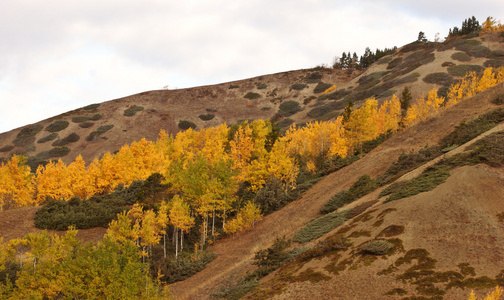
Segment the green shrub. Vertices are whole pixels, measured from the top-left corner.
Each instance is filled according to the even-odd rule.
[[[348,95],[352,93],[352,91],[348,89],[341,89],[337,91],[325,95],[323,96],[327,96],[328,99],[334,100],[338,100],[343,98]]]
[[[250,279],[242,279],[235,283],[228,282],[212,292],[210,295],[211,298],[219,299],[236,300],[240,299],[250,292],[254,290],[258,285],[259,287],[259,282],[254,277]]]
[[[278,121],[278,126],[282,129],[286,129],[290,127],[294,122],[294,120],[293,119],[285,118],[287,119],[282,119],[279,123]]]
[[[100,106],[99,102],[98,104],[91,104],[82,108],[85,110],[92,110],[96,109]]]
[[[124,112],[124,116],[129,116],[127,117],[133,116],[138,112],[144,110],[144,107],[135,105],[135,106],[130,107],[125,110]]]
[[[307,87],[307,85],[302,83],[296,83],[292,85],[291,84],[291,88],[295,90],[302,90]]]
[[[253,100],[261,97],[261,95],[257,93],[253,92],[249,92],[243,97],[250,100]]]
[[[17,138],[33,137],[43,129],[43,125],[39,124],[33,124],[35,125],[30,125],[25,127],[17,134]]]
[[[93,126],[95,124],[92,122],[82,122],[84,123],[80,123],[79,126],[82,128],[88,128]]]
[[[254,277],[259,279],[267,275],[280,267],[290,260],[292,258],[286,250],[290,246],[291,242],[287,239],[286,241],[285,236],[282,238],[276,238],[273,244],[270,248],[265,249],[255,252],[253,265],[256,265],[258,268],[248,277]]]
[[[400,65],[402,63],[403,59],[400,57],[398,57],[394,59],[389,62],[387,68],[388,70],[393,69]]]
[[[59,120],[52,123],[46,127],[46,131],[53,132],[58,132],[68,127],[69,123],[68,121],[63,120]]]
[[[271,107],[262,107],[261,109],[262,111],[266,111],[271,110]]]
[[[199,115],[199,118],[204,121],[208,121],[213,119],[215,116],[216,115],[212,114],[208,113],[210,114],[203,114]]]
[[[445,62],[440,66],[445,67],[451,67],[456,66],[456,64],[452,62]]]
[[[228,88],[229,89],[235,89],[240,87],[238,85],[230,84]]]
[[[183,130],[186,130],[190,128],[194,129],[198,126],[196,124],[190,121],[186,120],[182,120],[178,122],[178,127]]]
[[[323,78],[323,74],[322,74],[319,72],[313,72],[309,74],[305,77],[305,82],[308,83],[314,83],[318,82]]]
[[[91,120],[91,117],[87,116],[76,116],[78,117],[73,117],[72,120],[73,123],[80,123],[85,122]]]
[[[64,138],[56,141],[51,145],[53,146],[64,146],[71,143],[77,142],[80,138],[77,134],[73,133]]]
[[[425,192],[432,190],[439,185],[445,182],[450,175],[448,168],[444,166],[434,165],[434,166],[427,168],[422,174],[415,178],[411,180],[406,181],[399,186],[399,188],[395,189],[387,199],[385,203],[403,198],[410,197],[416,195],[420,193]]]
[[[96,131],[98,134],[102,134],[112,129],[115,126],[112,124],[108,125],[104,125],[99,127]]]
[[[9,146],[5,146],[1,148],[0,147],[0,152],[8,152],[15,148],[15,146],[11,145],[7,145]]]
[[[426,75],[423,79],[424,82],[428,83],[441,85],[446,86],[448,86],[453,83],[453,77],[450,75],[446,73],[442,72],[437,72],[439,73],[433,73]]]
[[[285,190],[284,186],[281,180],[275,177],[274,177],[267,180],[266,184],[259,190],[255,196],[254,201],[255,204],[258,205],[264,215],[267,215],[276,211],[283,207],[295,199],[290,193],[292,191],[289,189]]]
[[[102,119],[102,115],[100,114],[96,114],[94,115],[89,119],[95,121]]]
[[[346,104],[346,102],[341,100],[342,101],[333,101],[323,105],[314,108],[310,110],[307,114],[308,117],[312,118],[317,119],[323,116],[329,112],[336,110],[340,110],[344,108]]]
[[[454,61],[455,60],[462,62],[467,62],[471,60],[471,58],[467,53],[463,52],[457,52],[453,54],[452,53],[451,57]]]
[[[383,92],[376,96],[377,99],[383,98],[387,98],[392,96],[393,95],[397,93],[397,90],[391,89],[389,90],[388,90],[384,92]]]
[[[378,237],[389,237],[396,236],[403,233],[404,231],[404,226],[400,225],[390,225],[381,231],[377,236]]]
[[[323,92],[332,86],[332,84],[325,83],[321,82],[319,82],[316,87],[315,87],[313,92],[316,93],[321,93]]]
[[[498,68],[504,66],[504,60],[499,60],[491,59],[493,60],[488,60],[483,63],[485,64],[483,64],[485,68],[491,67],[494,68]]]
[[[399,157],[397,161],[392,164],[382,176],[380,176],[380,186],[393,181],[405,174],[415,169],[426,162],[431,160],[439,156],[443,153],[440,146],[433,146],[431,147],[426,147],[422,149],[415,153],[407,154],[403,154]]]
[[[280,104],[279,109],[279,113],[286,117],[290,116],[302,110],[298,102],[290,100],[288,101],[286,101]]]
[[[258,84],[257,87],[257,89],[266,89],[267,87],[267,85],[263,83],[262,84]]]
[[[352,202],[354,200],[349,197],[349,193],[348,190],[346,190],[336,194],[332,197],[330,199],[320,210],[320,213],[325,214],[332,212]]]
[[[462,77],[466,74],[473,71],[476,72],[480,72],[484,70],[484,67],[483,67],[479,65],[456,65],[458,66],[451,67],[447,69],[448,73],[453,76],[457,76]]]
[[[359,247],[359,250],[363,253],[374,255],[385,255],[389,253],[394,247],[394,244],[386,240],[382,240],[378,239],[379,240],[372,240],[367,242],[363,244]]]
[[[25,137],[18,137],[12,141],[13,144],[18,147],[25,148],[31,147],[34,143],[36,139],[35,136],[29,136]]]
[[[40,160],[44,160],[52,158],[63,157],[67,155],[70,151],[69,147],[64,146],[62,147],[56,147],[52,149],[40,152],[36,155],[36,159]]]
[[[94,131],[92,132],[87,136],[85,140],[90,142],[93,141],[97,140],[100,135],[98,132]]]
[[[160,279],[169,284],[180,281],[182,281],[190,277],[204,269],[208,263],[212,262],[217,256],[215,253],[208,251],[203,251],[198,254],[197,259],[193,259],[191,254],[184,252],[181,253],[178,258],[173,260],[167,264],[166,270],[164,273],[165,276]]]
[[[504,166],[504,133],[503,131],[497,132],[485,137],[482,139],[477,141],[467,149],[472,151],[469,155],[469,159],[470,163],[475,164],[480,163],[484,163],[492,167],[498,168]],[[464,159],[464,163],[468,161]]]
[[[320,257],[331,252],[336,251],[347,250],[350,244],[346,239],[340,235],[336,234],[330,236],[313,247],[305,251],[298,256],[298,259],[303,262],[308,261],[314,258]]]
[[[301,243],[305,243],[317,238],[318,238],[336,228],[340,226],[347,221],[346,215],[347,211],[342,211],[340,212],[334,212],[327,214],[312,221],[295,234],[293,241]]]

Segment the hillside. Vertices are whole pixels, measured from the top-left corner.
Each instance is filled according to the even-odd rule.
[[[124,145],[141,139],[156,140],[161,129],[173,134],[188,126],[203,128],[223,123],[233,124],[241,120],[254,119],[269,119],[279,122],[280,127],[286,129],[292,124],[300,124],[315,120],[329,120],[341,113],[349,100],[358,103],[369,97],[385,99],[395,93],[399,95],[405,86],[409,87],[414,99],[437,87],[443,96],[453,80],[459,79],[469,70],[479,71],[488,66],[504,66],[504,38],[496,32],[469,39],[455,38],[442,43],[423,43],[415,42],[399,48],[395,53],[383,57],[364,72],[318,68],[286,72],[215,85],[175,90],[150,91],[118,99],[91,105],[30,125],[0,134],[0,158],[6,158],[13,154],[22,154],[30,157],[30,164],[33,168],[49,159],[61,159],[66,163],[73,161],[80,153],[87,162],[100,157],[107,151],[114,152]],[[325,90],[335,84],[335,90],[323,96]]]
[[[344,213],[344,222],[322,236],[303,242],[292,242],[288,248],[301,254],[277,270],[261,279],[256,289],[246,295],[245,299],[307,299],[315,296],[324,299],[465,299],[473,288],[481,295],[496,285],[504,285],[504,205],[504,153],[501,148],[504,123],[500,124],[461,143],[448,144],[436,150],[439,156],[424,161],[365,195],[327,215]],[[133,141],[143,138],[155,141],[160,130],[175,134],[187,126],[202,128],[249,119],[268,119],[279,122],[281,129],[315,120],[332,120],[341,113],[350,99],[358,105],[369,97],[376,97],[380,103],[395,93],[400,94],[404,87],[409,87],[415,100],[436,87],[443,96],[449,85],[471,70],[479,71],[486,67],[504,66],[504,34],[492,33],[470,38],[455,38],[442,43],[411,43],[382,58],[364,71],[339,70],[319,68],[286,72],[215,85],[188,89],[150,91],[85,107],[30,125],[0,134],[0,157],[7,158],[14,153],[28,155],[32,167],[58,157],[68,164],[79,154],[88,162]],[[237,283],[255,270],[254,257],[257,252],[272,246],[278,238],[295,239],[299,232],[322,214],[320,210],[334,196],[349,189],[366,174],[376,181],[400,158],[440,144],[448,134],[469,124],[471,120],[498,109],[503,116],[504,84],[495,86],[440,111],[430,119],[400,130],[361,158],[346,166],[323,177],[299,197],[281,209],[265,216],[250,229],[218,240],[207,248],[218,256],[200,272],[185,280],[170,284],[171,295],[176,299],[207,299],[218,290]],[[33,222],[38,206],[0,212],[0,232],[6,242],[40,230],[35,228]],[[398,191],[394,184],[403,184],[422,175],[424,171],[436,170],[439,162],[443,163],[444,178],[434,189],[392,201],[382,194],[383,190]],[[78,237],[84,241],[96,242],[104,235],[105,228],[80,229]],[[366,244],[377,241],[387,248],[383,253],[362,250]],[[473,152],[475,145],[492,151],[488,154]],[[337,87],[329,93],[322,93],[333,84]]]

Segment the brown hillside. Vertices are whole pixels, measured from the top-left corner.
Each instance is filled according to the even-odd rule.
[[[220,255],[205,270],[184,281],[171,285],[172,294],[178,299],[198,299],[208,297],[209,293],[219,285],[251,268],[252,259],[255,251],[271,246],[275,238],[285,236],[289,238],[310,221],[319,216],[319,209],[335,194],[350,187],[361,175],[368,174],[373,177],[385,171],[398,157],[401,153],[420,149],[426,145],[437,143],[443,136],[452,131],[455,125],[495,108],[489,101],[504,93],[504,87],[500,85],[440,113],[436,118],[412,127],[394,136],[360,160],[347,167],[327,176],[301,197],[281,210],[265,217],[252,231],[240,235],[233,239],[229,238],[218,243],[210,249]],[[499,249],[504,240],[501,233],[497,234],[504,224],[496,223],[496,214],[502,212],[502,178],[504,171],[483,166],[463,167],[454,173],[447,183],[433,191],[413,197],[416,201],[405,199],[385,205],[377,205],[378,211],[373,216],[390,207],[396,208],[396,218],[387,218],[385,223],[376,229],[369,225],[375,222],[367,222],[355,230],[371,231],[374,236],[388,225],[405,225],[404,246],[407,250],[420,247],[426,248],[436,260],[444,262],[453,269],[459,263],[467,262],[477,269],[477,276],[487,275],[495,277],[494,273],[499,266],[490,268],[486,264],[503,250]],[[368,287],[363,287],[371,274],[376,274],[387,262],[381,264],[373,264],[373,268],[362,268],[361,272],[350,272],[342,277],[336,276],[328,283],[289,285],[285,293],[281,294],[281,298],[305,299],[314,296],[329,296],[344,299],[378,299],[391,288],[390,278],[375,277],[376,281]],[[495,252],[485,259],[461,260],[454,265],[453,248],[442,248],[443,241],[449,237],[457,251],[464,249],[488,249],[488,253]],[[466,190],[469,197],[458,204],[479,213],[470,216],[453,204],[464,197]],[[483,217],[489,220],[485,228],[492,231],[493,236],[483,239],[480,224]],[[377,198],[378,190],[360,200],[351,206]],[[478,239],[468,239],[461,236],[473,230],[480,235]],[[338,294],[341,288],[329,289],[328,286],[340,287],[342,282],[347,282],[345,294]],[[451,223],[447,220],[457,215],[463,220]],[[482,177],[469,180],[473,171]],[[459,256],[466,258],[477,253],[467,252]],[[424,209],[422,199],[430,199]],[[458,183],[460,175],[468,181]],[[451,237],[453,230],[461,230],[458,234]],[[489,239],[495,239],[498,243],[487,243]],[[485,198],[485,203],[479,203],[480,196]],[[432,206],[439,206],[434,215]],[[437,248],[431,245],[434,241],[438,241]],[[467,232],[462,225],[471,227]],[[452,231],[446,231],[443,227],[449,227]],[[494,211],[488,210],[493,204]],[[429,236],[429,243],[424,239]],[[394,261],[394,256],[387,261]]]

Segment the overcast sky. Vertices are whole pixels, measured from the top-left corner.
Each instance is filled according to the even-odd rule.
[[[463,20],[474,15],[482,23],[488,15],[499,19],[504,13],[504,0],[456,1],[405,1],[385,0],[381,1],[297,0],[282,1],[262,0],[235,1],[217,0],[198,1],[188,0],[144,0],[140,1],[122,0],[1,0],[0,6],[0,133],[27,125],[76,108],[167,86],[171,89],[213,84],[279,72],[314,67],[322,64],[331,65],[334,57],[348,51],[362,55],[366,46],[372,49],[399,46],[415,41],[421,30],[431,41],[439,31],[441,39],[446,36],[449,28],[460,26]]]

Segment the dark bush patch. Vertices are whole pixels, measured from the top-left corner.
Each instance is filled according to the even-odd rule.
[[[144,110],[144,107],[136,105],[126,109],[124,112],[124,116],[129,116],[127,117],[133,116],[138,112]]]
[[[306,76],[305,81],[307,83],[314,83],[318,82],[323,78],[323,74],[322,74],[318,72],[312,72]]]
[[[291,84],[291,88],[295,90],[302,90],[307,87],[307,85],[302,83],[296,83],[292,85]]]
[[[315,87],[313,92],[316,93],[321,93],[328,89],[328,88],[332,87],[332,84],[327,83],[319,82],[316,87]]]
[[[53,132],[58,132],[68,127],[69,123],[68,121],[63,120],[59,120],[52,123],[46,127],[46,131]]]
[[[387,67],[388,70],[393,69],[401,64],[403,60],[401,57],[398,57],[389,62],[388,66]]]
[[[229,89],[235,89],[240,87],[238,85],[230,84],[228,88]]]
[[[92,110],[96,109],[101,105],[98,103],[96,104],[91,104],[84,107],[82,108],[85,110]]]
[[[340,110],[344,108],[347,102],[343,101],[333,101],[321,106],[316,107],[309,111],[307,114],[308,117],[316,119],[321,117],[327,113],[336,110]]]
[[[271,110],[271,107],[262,107],[261,110],[264,111]]]
[[[194,129],[198,126],[196,124],[190,121],[186,120],[182,120],[178,122],[178,127],[183,130],[186,130],[190,128]]]
[[[72,120],[73,123],[80,123],[88,121],[92,118],[88,116],[76,116],[78,117],[73,117]]]
[[[282,119],[279,123],[278,121],[278,126],[281,128],[285,129],[290,127],[294,122],[294,120],[287,118],[286,119]]]
[[[27,136],[25,137],[18,137],[12,141],[13,144],[18,147],[25,148],[32,146],[35,141],[35,136]]]
[[[424,82],[428,83],[441,85],[446,86],[448,86],[453,83],[453,77],[450,75],[446,73],[442,72],[437,72],[439,73],[433,73],[426,75],[423,79]]]
[[[395,245],[386,240],[382,240],[378,239],[379,240],[372,240],[365,243],[360,246],[359,248],[362,253],[365,253],[373,255],[385,255],[389,253],[394,247]]]
[[[333,196],[319,211],[324,214],[329,213],[338,209],[358,199],[372,191],[377,188],[377,181],[372,179],[367,174],[360,177],[347,191],[343,191]]]
[[[102,115],[100,114],[96,114],[94,115],[89,119],[95,121],[102,119]]]
[[[403,233],[404,231],[404,226],[400,225],[391,225],[382,230],[377,236],[378,237],[390,237],[398,235]]]
[[[213,119],[215,116],[216,115],[212,114],[208,113],[210,114],[203,114],[199,115],[199,118],[204,121],[208,121]]]
[[[261,95],[257,93],[253,92],[248,92],[244,97],[244,98],[252,100],[256,99],[261,97]]]
[[[92,132],[86,137],[86,141],[94,141],[98,138],[100,134],[98,132],[94,131]]]
[[[330,93],[326,95],[328,99],[334,100],[338,100],[343,98],[348,95],[352,93],[352,91],[347,89],[341,89],[335,92],[331,93]]]
[[[28,126],[23,128],[17,135],[18,138],[30,137],[34,136],[43,129],[43,126],[40,124],[33,124],[35,125],[30,125]]]
[[[455,60],[462,62],[467,62],[471,60],[471,58],[467,53],[463,52],[455,52],[457,53],[453,53],[451,56],[452,59]]]
[[[491,100],[491,104],[492,103],[496,105],[503,105],[504,103],[504,94],[502,94],[500,95],[495,98]]]
[[[8,152],[15,148],[15,146],[11,145],[7,145],[9,146],[5,146],[1,148],[0,147],[0,152]]]
[[[45,143],[45,142],[53,140],[57,138],[58,137],[58,133],[56,132],[54,132],[38,140],[37,143]]]
[[[258,84],[257,87],[257,89],[266,89],[267,87],[267,85],[263,83],[262,84]]]
[[[108,131],[114,127],[114,125],[110,124],[111,125],[106,125],[100,126],[97,130],[98,133],[101,134],[102,134]]]
[[[93,126],[95,124],[92,122],[82,122],[84,123],[80,123],[79,126],[82,128],[88,128]]]
[[[62,147],[58,147],[40,152],[36,155],[36,159],[41,160],[45,160],[47,159],[66,156],[70,151],[69,147],[64,146]]]
[[[73,133],[64,138],[56,141],[51,145],[53,146],[64,146],[71,143],[77,142],[80,138],[77,134]]]
[[[290,100],[291,101],[286,101],[280,104],[279,109],[279,113],[286,117],[290,116],[302,110],[298,102]]]
[[[309,96],[311,97],[306,98],[303,100],[303,104],[306,105],[310,103],[311,102],[313,102],[311,101],[315,99],[318,97],[313,96]]]
[[[376,96],[377,99],[390,97],[398,92],[397,91],[397,90],[390,89],[392,90],[388,90],[384,92],[383,92]]]
[[[484,67],[489,68],[487,67],[498,68],[504,66],[504,60],[488,60],[483,63]]]
[[[479,65],[456,65],[458,66],[451,67],[447,69],[449,74],[453,76],[458,76],[462,77],[468,73],[472,71],[476,72],[480,72],[484,70],[484,67],[483,67]]]
[[[293,238],[293,241],[297,242],[302,243],[308,242],[319,237],[340,226],[347,220],[346,215],[347,211],[340,211],[327,214],[314,220],[297,232]]]

